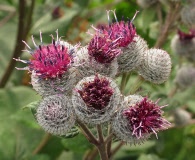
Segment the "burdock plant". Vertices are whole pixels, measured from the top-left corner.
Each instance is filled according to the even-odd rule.
[[[33,49],[25,42],[24,42],[27,47],[27,51],[32,55],[32,59],[27,61],[16,59],[29,65],[23,69],[30,71],[31,77],[31,83],[36,92],[42,96],[42,100],[38,104],[35,111],[36,120],[45,131],[55,135],[66,137],[66,135],[70,133],[72,128],[75,127],[87,138],[89,142],[96,146],[102,160],[107,160],[112,157],[111,146],[113,138],[121,142],[121,144],[126,143],[137,145],[143,143],[153,134],[157,137],[157,132],[169,128],[170,124],[163,116],[162,106],[158,105],[158,100],[154,102],[147,97],[143,97],[133,93],[127,96],[123,95],[123,91],[121,91],[115,81],[117,76],[133,70],[137,72],[146,80],[157,84],[165,82],[168,78],[171,70],[171,63],[169,55],[166,51],[158,49],[149,49],[146,41],[137,34],[133,22],[137,14],[131,19],[118,21],[115,11],[107,11],[109,24],[101,27],[97,27],[92,26],[94,33],[89,33],[91,36],[91,40],[86,46],[72,45],[67,42],[62,42],[57,34],[56,40],[52,38],[52,44],[43,44],[40,32],[40,45],[37,45],[32,37],[35,48]],[[116,21],[110,22],[110,13],[113,13]],[[95,128],[98,132],[93,132]]]

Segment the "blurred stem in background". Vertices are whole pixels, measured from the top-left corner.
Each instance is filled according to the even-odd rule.
[[[22,40],[26,41],[28,35],[31,27],[32,21],[32,17],[35,4],[35,0],[31,0],[30,8],[29,9],[28,13],[26,14],[27,9],[27,5],[26,0],[19,0],[19,4],[18,11],[19,14],[18,19],[18,28],[16,41],[14,50],[12,56],[4,73],[1,79],[0,84],[0,88],[4,88],[6,85],[14,69],[16,62],[13,58],[18,58],[21,54],[23,52],[21,52],[24,48],[25,46],[23,42],[22,44]]]

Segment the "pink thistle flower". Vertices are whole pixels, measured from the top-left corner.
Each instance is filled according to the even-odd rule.
[[[61,77],[63,73],[65,73],[68,69],[70,66],[71,62],[71,58],[69,54],[68,55],[68,50],[64,46],[56,45],[55,46],[55,41],[54,43],[46,46],[39,46],[39,49],[35,50],[32,56],[34,57],[32,58],[34,59],[30,60],[29,68],[31,71],[35,71],[37,75],[44,79],[51,78]]]
[[[115,113],[121,102],[121,94],[119,89],[116,83],[111,78],[103,76],[98,74],[99,75],[93,75],[89,77],[86,77],[79,81],[78,83],[73,90],[72,97],[72,103],[75,110],[75,114],[77,115],[78,119],[87,124],[91,124],[93,125],[97,124],[101,124],[109,121]]]
[[[58,40],[58,34],[57,37],[57,41],[56,43],[53,37],[53,43],[48,45],[41,45],[37,46],[34,41],[34,39],[32,36],[32,40],[35,45],[36,49],[33,51],[32,56],[33,57],[31,61],[30,59],[29,65],[29,69],[32,73],[33,70],[36,74],[38,76],[43,79],[53,78],[60,77],[67,71],[71,64],[72,60],[71,54],[69,53],[68,48],[60,44]],[[42,37],[40,32],[40,37],[42,43]]]
[[[109,80],[103,77],[104,78],[99,78],[97,74],[94,79],[94,81],[84,83],[83,86],[82,90],[78,90],[78,92],[82,98],[85,103],[86,103],[87,107],[93,107],[95,109],[100,110],[106,107],[110,101],[112,94],[113,96],[114,90],[115,89],[111,88]]]
[[[112,11],[115,17],[116,21],[117,22],[111,23],[109,22],[109,25],[101,26],[103,27],[96,28],[92,26],[96,33],[94,35],[90,33],[93,37],[90,42],[88,46],[88,54],[92,57],[98,62],[103,64],[107,63],[111,63],[116,57],[122,53],[122,51],[120,47],[126,47],[132,42],[134,37],[136,33],[136,29],[132,23],[137,13],[137,11],[135,15],[131,21],[129,19],[127,23],[122,20],[123,21],[118,22],[115,12],[116,11]],[[109,20],[110,22],[109,12],[111,11],[107,11],[108,17],[108,22]]]
[[[31,83],[33,87],[40,95],[45,96],[56,94],[69,94],[69,93],[72,89],[75,82],[73,75],[74,69],[73,65],[74,61],[73,59],[75,50],[78,46],[74,47],[69,44],[66,42],[60,41],[60,38],[58,38],[58,31],[56,31],[57,37],[56,42],[54,39],[52,34],[52,43],[48,45],[43,45],[41,31],[40,34],[40,38],[41,44],[37,45],[34,40],[34,38],[32,35],[32,41],[35,47],[35,50],[31,49],[29,45],[24,41],[23,41],[27,47],[28,49],[24,51],[28,52],[32,55],[32,59],[28,61],[17,59],[14,60],[18,61],[29,64],[28,65],[28,67],[22,68],[17,68],[15,69],[22,70],[28,70],[31,74]]]
[[[160,109],[166,106],[157,106],[158,100],[155,102],[153,102],[149,100],[145,97],[139,102],[138,102],[133,106],[131,106],[123,111],[123,116],[126,117],[131,128],[132,136],[134,136],[138,139],[145,137],[145,135],[150,135],[148,134],[154,133],[158,139],[157,135],[157,131],[166,129],[170,124],[169,122],[162,117],[163,111]]]
[[[107,11],[108,18],[109,24],[109,25],[104,28],[103,26],[102,29],[99,31],[101,32],[105,35],[107,35],[112,41],[118,39],[120,36],[119,43],[119,47],[126,47],[132,42],[134,37],[136,34],[136,29],[132,23],[138,12],[137,10],[132,20],[128,20],[126,23],[124,20],[119,21],[118,22],[117,17],[115,13],[115,9],[114,11],[110,10],[113,12],[116,22],[110,23],[110,19],[109,14],[110,11]]]
[[[117,39],[114,41],[105,36],[100,34],[96,34],[91,40],[88,46],[88,54],[92,57],[98,62],[103,64],[107,63],[111,63],[115,58],[116,57],[121,53],[121,51],[118,47],[118,40],[120,39]]]

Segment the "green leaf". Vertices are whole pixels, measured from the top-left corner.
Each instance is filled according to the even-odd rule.
[[[187,105],[190,111],[193,111],[191,112],[195,113],[195,101],[192,99],[187,101]]]
[[[49,36],[50,35],[56,31],[58,28],[59,32],[64,32],[64,31],[70,24],[72,20],[73,17],[77,15],[80,10],[80,8],[75,6],[75,8],[67,9],[66,10],[66,14],[62,17],[56,20],[52,20],[52,16],[51,12],[47,12],[43,14],[44,15],[38,18],[40,19],[37,19],[32,28],[32,32],[39,37],[39,30],[41,30],[44,34],[48,34],[48,37],[51,39]]]
[[[69,131],[69,132],[64,135],[60,136],[62,138],[74,138],[76,136],[80,133],[78,128],[75,126]]]
[[[136,20],[140,29],[141,27],[142,29],[145,33],[154,19],[156,14],[155,15],[156,11],[154,9],[150,8],[151,9],[144,9],[141,13],[141,14],[137,20]]]
[[[39,99],[40,97],[36,95],[36,94],[31,88],[27,87],[14,87],[10,88],[0,89],[0,128],[1,126],[0,135],[1,139],[0,148],[1,152],[0,153],[0,157],[3,159],[21,159],[34,149],[35,146],[38,145],[39,141],[40,132],[39,132],[33,127],[31,127],[37,125],[36,124],[33,117],[32,116],[29,111],[27,111],[21,110],[21,106],[23,106],[27,104],[33,100]],[[33,141],[31,140],[36,137]]]
[[[36,119],[36,115],[35,117],[36,113],[36,111],[38,107],[39,103],[40,105],[40,100],[32,102],[22,108],[24,109],[29,108],[31,111],[35,119]]]
[[[23,107],[23,109],[29,108],[30,109],[36,109],[38,106],[40,102],[40,100],[36,101],[30,103]]]
[[[21,86],[19,87],[14,87],[10,88],[0,89],[0,109],[2,108],[6,108],[7,111],[15,111],[19,109],[20,107],[24,106],[33,101],[36,100],[40,99],[40,96],[37,95],[35,91],[28,87]]]

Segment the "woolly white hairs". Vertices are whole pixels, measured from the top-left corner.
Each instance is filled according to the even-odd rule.
[[[118,108],[121,102],[121,94],[119,89],[118,88],[116,83],[110,78],[98,75],[99,78],[103,77],[107,79],[110,83],[111,88],[115,91],[114,92],[112,96],[111,96],[109,104],[104,108],[100,110],[98,110],[92,107],[88,107],[85,103],[82,98],[78,92],[78,90],[82,90],[83,84],[94,81],[95,76],[92,76],[84,78],[78,83],[73,91],[72,99],[73,107],[75,108],[75,112],[78,118],[79,119],[85,123],[90,124],[101,124],[105,122],[109,121]]]
[[[114,61],[109,64],[102,64],[97,62],[89,56],[87,46],[82,48],[77,52],[77,54],[75,58],[75,64],[77,67],[77,76],[81,79],[88,76],[95,75],[96,73],[100,73],[99,74],[111,77],[114,77],[116,75],[118,67],[118,64],[116,58]]]
[[[123,107],[122,107],[118,110],[116,115],[111,122],[113,131],[116,137],[121,140],[130,144],[134,144],[134,145],[142,143],[148,138],[149,138],[150,135],[148,134],[143,135],[142,137],[138,139],[134,136],[132,134],[131,127],[127,119],[123,114],[124,110],[128,108],[129,106],[133,106],[138,102],[139,102],[144,98],[139,95],[131,95],[127,97],[126,96],[123,103]]]
[[[138,72],[144,79],[149,81],[153,83],[159,84],[165,82],[168,78],[170,74],[171,70],[171,60],[169,55],[166,51],[159,49],[150,49],[143,53],[144,58],[143,63],[139,66],[138,67]]]
[[[147,42],[142,38],[138,35],[136,35],[133,40],[128,46],[123,48],[123,52],[117,57],[119,67],[118,71],[119,73],[124,72],[129,72],[134,69],[142,63],[143,59],[142,53],[146,51],[148,48]]]
[[[39,105],[37,110],[36,117],[39,124],[45,131],[55,135],[63,135],[65,134],[74,126],[75,122],[75,116],[73,108],[71,102],[70,98],[62,95],[51,95],[53,96],[49,96],[43,99]]]
[[[42,79],[37,76],[35,72],[32,72],[31,77],[31,83],[33,87],[34,90],[39,94],[44,97],[46,96],[58,94],[63,94],[67,95],[71,94],[73,88],[76,82],[74,71],[75,73],[75,71],[73,67],[71,68],[59,78],[49,79]]]

